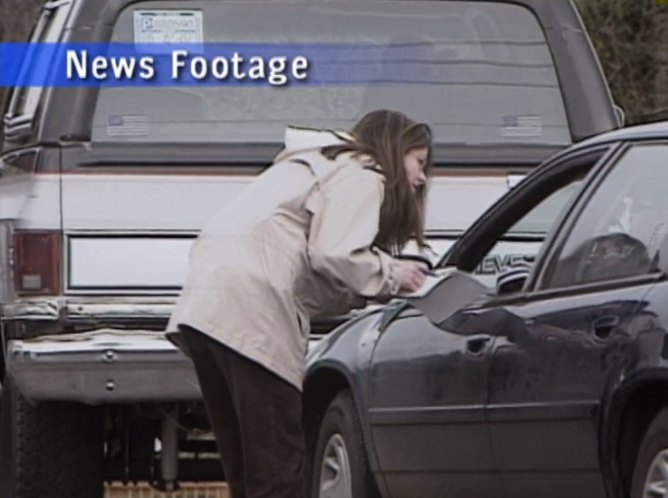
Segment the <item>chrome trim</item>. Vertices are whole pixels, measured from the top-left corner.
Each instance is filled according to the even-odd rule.
[[[9,303],[0,304],[1,320],[11,321],[32,320],[47,320],[56,321],[60,319],[73,322],[79,321],[124,320],[140,319],[147,320],[166,321],[169,317],[177,298],[176,296],[134,297],[104,297],[92,296],[88,297],[26,298]],[[351,310],[348,314],[335,318],[339,321],[349,319],[369,309],[381,305],[371,302],[364,308]]]
[[[29,399],[39,401],[72,401],[94,404],[145,402],[201,401],[201,393],[193,365],[189,358],[167,340],[163,332],[104,328],[88,332],[52,335],[25,340],[9,340],[7,351],[7,369],[21,393]],[[309,339],[309,350],[320,340],[316,336]]]
[[[170,315],[175,302],[175,297],[156,300],[136,300],[132,301],[119,299],[108,302],[85,302],[81,301],[67,300],[64,307],[66,317],[73,320],[90,318],[99,319],[128,318],[139,318],[148,319],[152,318],[161,319],[168,319]]]
[[[59,317],[61,306],[61,299],[55,298],[35,298],[33,299],[17,300],[10,303],[3,303],[0,310],[3,321],[32,320],[37,320],[56,321]]]
[[[13,245],[14,221],[3,220],[0,224],[0,301],[8,301],[14,294],[14,284],[12,276],[12,271],[14,263],[13,258]],[[0,173],[4,173],[4,168],[0,168]],[[7,195],[3,191],[3,195]]]
[[[8,344],[7,368],[18,388],[29,400],[76,401],[90,404],[111,403],[177,401],[193,401],[201,399],[199,386],[191,361],[165,338],[164,333],[144,330],[123,330],[106,328],[84,333],[52,335],[28,340],[11,340]]]
[[[1,305],[2,320],[14,321],[25,320],[47,320],[56,321],[61,318],[74,320],[95,319],[154,319],[167,320],[177,297],[164,297],[138,298],[126,297],[94,298],[90,299],[82,298],[36,298],[21,299]]]

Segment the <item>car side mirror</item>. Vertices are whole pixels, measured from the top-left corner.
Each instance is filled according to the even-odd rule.
[[[505,295],[521,291],[526,283],[528,275],[523,275],[511,280],[504,279],[505,275],[502,275],[497,278],[496,287],[498,296]]]
[[[496,294],[499,296],[518,292],[522,290],[528,278],[533,263],[525,260],[520,260],[515,262],[505,269],[497,276],[496,283]]]
[[[625,126],[625,112],[622,107],[616,104],[614,106],[614,110],[615,116],[617,120],[618,126],[621,128]]]

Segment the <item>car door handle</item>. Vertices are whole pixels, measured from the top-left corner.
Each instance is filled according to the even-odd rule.
[[[480,356],[484,354],[488,350],[491,343],[492,337],[488,335],[476,335],[471,337],[466,340],[466,353],[473,356]]]
[[[604,340],[609,338],[612,331],[619,323],[619,317],[616,315],[606,315],[595,319],[592,324],[592,333],[596,338]]]

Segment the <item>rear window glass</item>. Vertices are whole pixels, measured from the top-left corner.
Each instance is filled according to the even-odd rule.
[[[267,143],[281,142],[285,125],[348,128],[367,111],[384,108],[400,110],[433,126],[436,143],[468,143],[475,144],[528,143],[562,145],[570,143],[570,134],[556,74],[544,35],[535,15],[521,6],[501,3],[442,1],[283,2],[238,1],[212,2],[187,2],[187,11],[201,22],[203,42],[294,44],[325,43],[362,44],[381,48],[373,60],[350,61],[371,66],[376,77],[362,82],[283,87],[255,86],[101,88],[94,118],[92,140],[99,142],[117,141]],[[112,42],[134,42],[136,13],[174,9],[184,13],[183,2],[139,2],[122,11],[114,28]]]

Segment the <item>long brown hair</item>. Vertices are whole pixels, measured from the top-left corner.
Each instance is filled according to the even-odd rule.
[[[428,125],[414,121],[398,111],[378,110],[368,113],[360,119],[351,131],[354,139],[354,143],[325,148],[322,153],[331,159],[342,152],[354,152],[355,156],[370,156],[382,169],[385,179],[385,193],[380,214],[379,230],[374,244],[396,255],[410,239],[415,239],[420,248],[426,245],[423,236],[426,189],[426,185],[415,193],[408,181],[404,164],[404,157],[414,149],[427,148],[428,152],[425,173],[428,178],[433,167],[432,146],[432,132]]]

